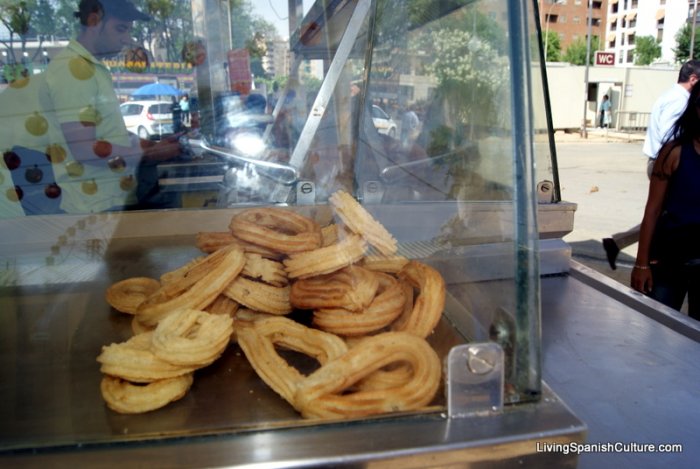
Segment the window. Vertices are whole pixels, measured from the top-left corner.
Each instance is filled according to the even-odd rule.
[[[130,104],[128,105],[123,105],[120,107],[122,115],[125,116],[131,116],[138,115],[141,113],[143,106],[141,105],[134,104]]]
[[[635,42],[635,35],[633,34],[628,34],[627,37],[627,41],[628,45],[633,45]]]
[[[572,22],[575,24],[579,24],[580,22],[580,17],[578,16],[574,16]]]

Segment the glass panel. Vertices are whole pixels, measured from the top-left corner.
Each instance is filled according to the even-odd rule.
[[[128,415],[106,408],[100,383],[104,376],[95,358],[109,343],[121,343],[144,328],[144,318],[120,313],[105,301],[106,290],[120,280],[147,277],[166,285],[171,274],[185,283],[140,298],[178,297],[195,275],[177,270],[224,245],[241,242],[229,224],[246,209],[273,206],[313,219],[313,234],[320,248],[320,227],[337,228],[339,240],[349,236],[342,218],[328,201],[342,189],[397,240],[399,261],[412,260],[437,272],[445,285],[444,311],[426,340],[441,361],[453,346],[469,342],[497,342],[505,353],[505,399],[510,405],[539,398],[539,299],[535,183],[556,176],[552,164],[539,164],[535,175],[533,131],[541,138],[547,128],[539,68],[531,68],[535,20],[528,1],[344,0],[246,2],[194,0],[114,2],[127,9],[111,10],[92,0],[81,2],[79,19],[61,2],[28,2],[33,15],[30,32],[8,42],[0,104],[0,230],[0,366],[0,411],[0,439],[7,449],[204,434],[319,424],[305,418],[259,378],[240,346],[231,343],[219,359],[194,373],[194,385],[181,399],[153,412]],[[391,259],[387,282],[402,282],[401,308],[427,303],[418,299],[425,278],[414,279]],[[292,284],[289,262],[294,256],[280,245],[261,250],[263,239],[253,239],[244,249],[264,257]],[[431,401],[400,416],[445,412],[444,382],[439,382]],[[324,361],[282,352],[305,375]],[[312,308],[297,308],[290,316],[297,324],[314,325]],[[373,246],[351,262],[364,264],[383,249]],[[222,294],[223,287],[194,306],[205,310]],[[295,236],[299,225],[278,225],[282,236]],[[272,223],[264,211],[253,218],[262,225]],[[392,321],[381,328],[403,328]],[[275,25],[286,15],[286,28]],[[0,8],[4,19],[14,11]]]

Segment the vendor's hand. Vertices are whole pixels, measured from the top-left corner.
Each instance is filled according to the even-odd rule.
[[[650,269],[645,269],[633,268],[631,276],[631,287],[636,290],[645,294],[650,293],[653,287],[653,283],[652,274]]]
[[[145,147],[143,155],[145,160],[152,161],[164,161],[169,160],[178,156],[183,152],[179,140],[185,133],[178,133],[176,134],[170,135],[157,142],[153,142]]]

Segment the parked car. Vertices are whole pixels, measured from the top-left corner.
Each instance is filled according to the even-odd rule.
[[[120,105],[121,113],[128,131],[134,133],[143,139],[150,139],[154,136],[158,136],[173,133],[173,126],[172,103],[168,101],[146,100],[141,101],[128,101]]]
[[[379,133],[387,135],[391,137],[396,137],[397,129],[397,124],[393,120],[383,109],[376,105],[372,105],[372,120],[375,126]]]

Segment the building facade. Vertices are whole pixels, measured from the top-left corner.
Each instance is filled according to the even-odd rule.
[[[629,66],[634,64],[634,53],[636,41],[639,37],[650,36],[658,40],[661,46],[661,56],[656,62],[671,64],[675,62],[676,34],[692,18],[695,5],[693,0],[540,0],[539,6],[541,23],[543,32],[554,31],[559,36],[562,54],[574,41],[587,38],[588,18],[590,9],[592,38],[598,38],[600,51],[615,52],[614,62],[616,66]]]
[[[692,17],[693,1],[678,0],[608,0],[609,7],[608,20],[605,39],[604,50],[614,52],[616,65],[626,65],[634,63],[634,53],[636,38],[650,36],[656,39],[661,44],[661,56],[659,62],[671,63],[675,61],[676,36],[678,32]]]
[[[543,34],[549,31],[556,32],[559,37],[562,54],[573,43],[579,40],[586,40],[588,32],[589,0],[540,0],[539,5],[540,18]],[[601,44],[605,31],[607,8],[607,0],[595,0],[590,3],[591,27],[591,38],[598,38]]]

